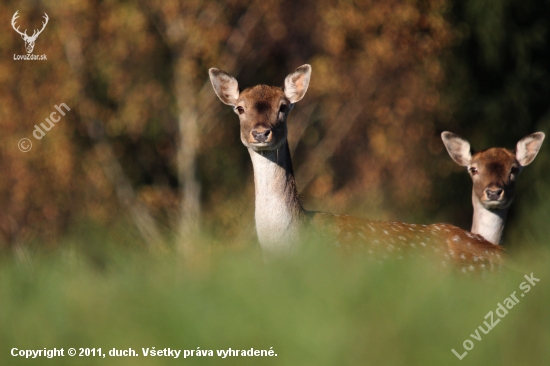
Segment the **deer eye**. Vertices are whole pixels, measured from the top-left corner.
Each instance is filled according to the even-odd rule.
[[[235,108],[239,115],[243,114],[244,112],[244,108],[242,106],[238,106]]]
[[[471,167],[470,166],[469,171],[472,175],[474,175],[478,173],[478,169],[475,167]]]
[[[283,113],[287,110],[287,106],[286,104],[282,104],[280,107],[279,111]]]
[[[517,175],[519,172],[519,168],[517,167],[512,167],[511,170],[511,174],[513,175]]]

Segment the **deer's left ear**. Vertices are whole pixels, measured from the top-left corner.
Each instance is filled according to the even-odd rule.
[[[311,73],[311,65],[305,64],[296,69],[293,73],[289,74],[285,79],[284,90],[285,95],[289,100],[293,104],[301,100],[304,96],[307,90],[310,81]]]
[[[210,68],[209,73],[210,79],[214,90],[216,94],[222,102],[228,105],[235,106],[237,102],[238,98],[240,94],[237,80],[228,74],[216,68]]]
[[[463,139],[459,136],[453,133],[445,131],[441,135],[444,144],[449,154],[454,161],[458,164],[462,166],[467,166],[470,164],[472,157],[471,152],[471,148],[469,142]]]
[[[538,153],[545,137],[545,134],[542,132],[537,132],[532,134],[525,137],[518,142],[516,146],[516,158],[521,166],[527,166],[534,160]]]

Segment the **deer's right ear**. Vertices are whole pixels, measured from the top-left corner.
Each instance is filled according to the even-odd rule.
[[[516,146],[516,158],[521,165],[522,166],[526,166],[530,164],[534,159],[537,155],[545,138],[545,134],[542,132],[537,132],[532,134],[525,137],[518,142]]]
[[[311,74],[311,65],[305,64],[296,69],[293,73],[289,74],[285,79],[284,90],[285,95],[292,104],[296,103],[302,99],[307,91],[310,80]]]
[[[463,139],[459,136],[453,133],[445,131],[441,135],[442,140],[449,154],[454,161],[458,164],[462,166],[467,166],[470,164],[472,156],[471,153],[471,148],[469,142]]]
[[[235,106],[237,102],[239,95],[239,89],[237,80],[228,74],[218,69],[214,68],[210,68],[209,73],[210,79],[214,90],[216,94],[222,102],[228,105]]]

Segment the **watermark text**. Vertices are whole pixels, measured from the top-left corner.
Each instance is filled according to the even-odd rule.
[[[501,302],[498,303],[495,311],[489,311],[484,317],[485,320],[482,325],[478,326],[470,337],[471,339],[464,340],[463,344],[464,352],[460,353],[453,348],[451,351],[461,361],[475,346],[474,340],[480,342],[483,336],[488,334],[509,312],[512,308],[520,302],[519,298],[516,295],[516,290],[510,296],[506,298]],[[527,281],[520,283],[519,288],[523,292],[518,296],[523,297],[530,291],[532,286],[534,287],[540,279],[534,277],[533,272],[529,275],[525,275],[524,277]]]

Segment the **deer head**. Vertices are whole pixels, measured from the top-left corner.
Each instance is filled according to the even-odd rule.
[[[237,80],[223,71],[213,68],[208,71],[215,92],[222,102],[233,107],[234,112],[239,116],[241,127],[241,140],[245,146],[257,152],[268,150],[276,150],[286,142],[287,136],[287,129],[286,120],[289,113],[293,108],[295,103],[303,98],[307,90],[311,74],[311,66],[306,64],[298,68],[285,79],[284,88],[264,85],[258,85],[240,92]]]
[[[47,24],[49,19],[47,14],[45,13],[44,17],[45,21],[42,27],[39,31],[35,30],[34,31],[31,37],[26,34],[27,29],[23,32],[19,31],[19,27],[16,28],[16,20],[19,16],[18,15],[18,10],[13,16],[11,23],[14,30],[21,35],[25,43],[25,46],[27,53],[32,53],[35,45],[35,42],[40,33],[42,32]]]
[[[515,181],[522,169],[534,160],[541,146],[545,136],[542,132],[534,133],[523,138],[517,143],[515,151],[502,148],[491,148],[473,153],[470,146],[469,142],[450,132],[442,132],[442,138],[447,150],[451,157],[457,164],[467,167],[473,182],[473,196],[484,207],[489,210],[502,209],[508,208],[514,197]]]

